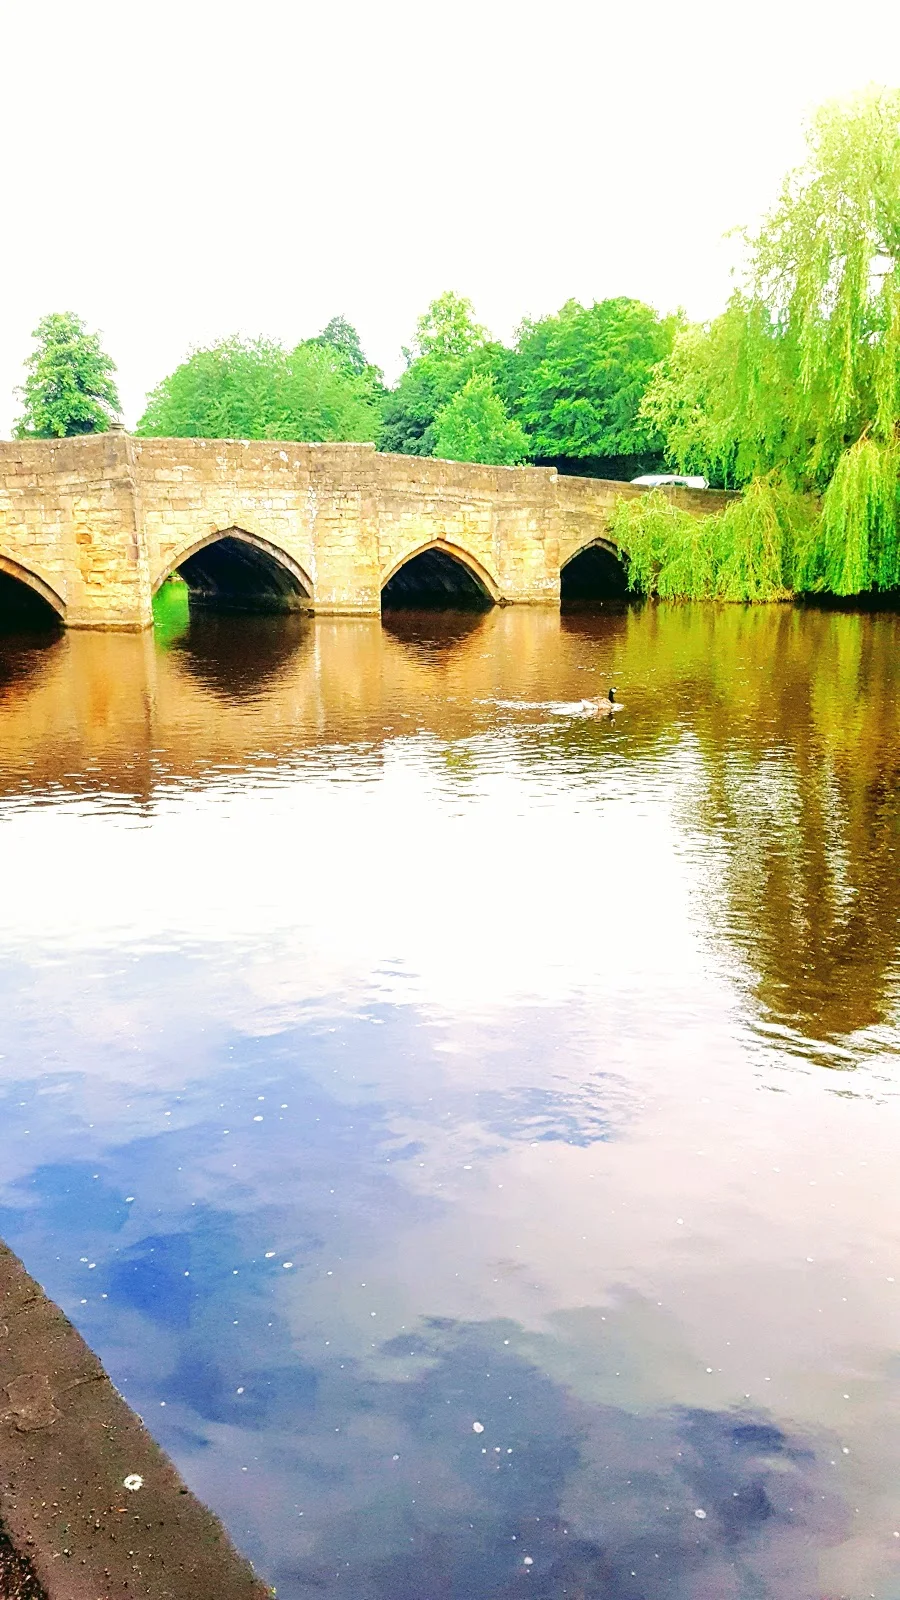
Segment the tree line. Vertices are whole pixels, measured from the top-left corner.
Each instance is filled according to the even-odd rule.
[[[448,291],[434,300],[417,322],[412,348],[404,350],[405,368],[395,386],[386,386],[382,372],[365,357],[357,330],[339,315],[318,334],[290,349],[273,340],[230,337],[193,352],[149,394],[136,431],[145,436],[374,441],[380,450],[506,465],[546,459],[606,465],[616,475],[663,461],[663,439],[653,424],[638,415],[653,368],[672,347],[677,318],[665,318],[638,301],[618,297],[586,308],[572,300],[553,316],[523,323],[512,348],[496,341],[476,321],[470,300]],[[105,429],[118,408],[113,365],[97,338],[73,314],[53,314],[39,323],[22,393],[24,405],[17,436],[63,436]]]
[[[291,350],[274,341],[231,338],[193,352],[151,392],[136,431],[144,435],[374,441],[381,450],[503,465],[530,461],[622,478],[665,467],[744,492],[720,517],[697,519],[655,494],[619,504],[613,531],[629,557],[632,586],[658,596],[756,600],[817,591],[847,594],[900,588],[900,91],[875,88],[820,109],[808,124],[806,161],[786,178],[780,196],[756,233],[745,237],[743,278],[722,315],[702,325],[622,296],[585,306],[570,300],[555,314],[522,323],[510,345],[493,339],[462,295],[444,292],[419,318],[402,374],[392,386],[366,357],[355,329],[341,316]],[[118,409],[113,363],[77,317],[56,314],[40,323],[24,386],[19,436],[56,436],[104,429]]]

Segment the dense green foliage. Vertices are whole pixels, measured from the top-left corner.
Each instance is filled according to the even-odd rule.
[[[404,454],[428,456],[434,454],[434,429],[438,414],[477,370],[491,374],[491,364],[480,349],[468,355],[446,359],[428,355],[415,358],[401,375],[395,387],[385,395],[377,441],[380,450]]]
[[[378,444],[381,450],[414,455],[435,455],[435,426],[438,415],[476,372],[493,377],[507,352],[489,341],[485,330],[475,322],[471,301],[448,291],[435,300],[418,320],[412,350],[403,350],[408,362],[395,387],[384,398]]]
[[[882,591],[900,587],[900,548],[898,544],[898,473],[900,453],[895,438],[883,443],[864,437],[841,455],[823,499],[820,534],[808,552],[798,586],[848,595],[876,588]]]
[[[474,321],[474,313],[471,301],[451,291],[447,291],[435,299],[418,319],[414,353],[420,357],[430,357],[442,361],[454,360],[469,355],[487,342],[487,331]]]
[[[55,313],[43,317],[34,331],[36,347],[26,361],[27,377],[20,394],[25,408],[14,429],[15,437],[65,437],[105,431],[121,407],[113,376],[115,365],[101,348],[98,335],[88,333],[82,320],[72,313]]]
[[[518,414],[529,435],[535,457],[593,457],[632,456],[660,450],[663,442],[652,422],[639,409],[653,369],[672,349],[675,319],[663,319],[650,307],[622,296],[584,307],[574,300],[566,303],[558,314],[522,325],[511,375],[515,386]]]
[[[787,178],[778,203],[748,247],[747,286],[712,325],[680,329],[670,354],[656,370],[641,405],[642,416],[665,437],[669,459],[679,470],[704,472],[715,482],[739,486],[778,481],[792,495],[790,552],[759,564],[759,549],[741,549],[740,562],[755,578],[737,586],[773,598],[785,587],[847,595],[900,584],[900,501],[897,484],[900,425],[900,91],[871,89],[843,103],[830,103],[817,112],[809,127],[807,161]],[[735,539],[755,539],[760,528],[730,514],[726,528]]]
[[[525,460],[528,454],[528,441],[518,421],[509,416],[490,375],[475,371],[437,415],[434,426],[434,454],[444,459],[477,462],[494,465],[514,465]]]
[[[522,324],[514,348],[493,341],[476,321],[470,301],[448,291],[435,300],[420,319],[405,370],[385,400],[379,447],[408,454],[443,454],[436,444],[436,417],[476,374],[491,382],[511,417],[525,431],[527,458],[628,458],[661,451],[662,441],[653,424],[638,413],[653,367],[671,348],[675,324],[639,302],[620,297],[585,308],[571,300],[557,314]]]
[[[809,129],[809,156],[806,166],[786,180],[779,204],[766,222],[752,250],[752,278],[756,297],[770,309],[784,340],[791,374],[801,400],[813,445],[806,472],[830,475],[843,448],[869,430],[880,439],[892,438],[900,408],[900,91],[869,90],[845,103],[832,103],[820,109]]]
[[[655,368],[641,404],[641,413],[665,443],[669,463],[680,472],[703,474],[715,485],[735,488],[803,450],[803,420],[796,402],[795,384],[790,376],[767,309],[739,293],[734,295],[726,311],[709,326],[687,325],[677,331],[671,353]]]
[[[319,335],[307,343],[321,346],[335,353],[351,371],[358,375],[364,374],[368,367],[367,359],[362,349],[359,333],[341,314],[331,319]]]
[[[807,562],[816,519],[816,504],[774,477],[758,477],[719,515],[698,516],[673,504],[661,490],[618,503],[611,519],[611,536],[628,555],[630,585],[639,592],[665,599],[693,598],[751,602],[788,598]]]
[[[310,341],[289,352],[275,342],[232,338],[193,353],[151,393],[136,432],[142,435],[321,441],[336,440],[372,440],[378,425],[377,393],[367,366],[357,374],[341,353],[318,341]]]

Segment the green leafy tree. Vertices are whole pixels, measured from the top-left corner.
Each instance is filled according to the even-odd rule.
[[[806,493],[816,514],[811,522],[807,511],[779,521],[785,544],[779,565],[790,587],[846,594],[900,587],[900,494],[898,490],[900,423],[900,91],[872,88],[845,101],[829,103],[817,112],[809,125],[807,160],[785,180],[778,203],[748,244],[747,283],[723,316],[706,328],[684,330],[647,388],[640,415],[664,435],[671,464],[738,485],[765,482],[780,494]],[[750,538],[750,523],[732,516],[731,534]]]
[[[470,300],[452,291],[446,291],[435,299],[418,319],[415,341],[415,353],[420,356],[446,360],[465,356],[487,342],[487,331],[474,321],[474,309]]]
[[[665,455],[679,472],[705,474],[715,486],[734,488],[770,471],[775,464],[804,459],[810,448],[810,432],[796,397],[797,377],[767,307],[737,292],[725,312],[708,326],[689,324],[678,329],[671,352],[652,373],[639,413],[654,433],[665,441]]]
[[[73,313],[53,313],[42,318],[33,334],[37,346],[26,361],[27,377],[19,393],[24,409],[14,428],[15,437],[65,437],[105,431],[120,411],[120,402],[113,376],[116,369],[112,360],[101,348],[99,336],[88,332],[82,320]]]
[[[410,455],[430,455],[433,438],[433,423],[438,412],[466,378],[459,375],[459,363],[455,361],[449,364],[419,358],[411,362],[384,399],[377,442],[379,450]]]
[[[350,370],[340,355],[312,340],[290,351],[269,340],[246,341],[235,337],[194,352],[151,392],[137,430],[139,434],[174,437],[263,438],[315,441],[374,439],[380,415],[368,368],[360,375]]]
[[[663,599],[712,599],[736,602],[756,602],[787,598],[795,581],[795,573],[814,534],[817,506],[773,476],[754,478],[741,498],[736,498],[718,515],[700,516],[673,501],[660,490],[616,503],[610,522],[611,536],[628,558],[630,588]]]
[[[900,90],[870,89],[844,102],[829,102],[813,117],[808,133],[807,163],[786,179],[780,200],[751,245],[751,279],[754,297],[768,307],[797,370],[799,391],[814,440],[807,468],[817,480],[830,475],[841,452],[865,432],[882,441],[892,440],[900,414]]]
[[[418,321],[412,350],[404,350],[408,365],[393,389],[384,397],[378,442],[380,450],[427,456],[434,453],[436,416],[476,371],[496,372],[510,353],[490,341],[483,327],[476,323],[470,300],[448,291],[433,301]]]
[[[477,372],[472,374],[454,396],[437,414],[434,429],[434,454],[443,459],[477,462],[493,465],[514,465],[526,459],[528,454],[528,441],[519,422],[509,416],[490,374]]]
[[[435,453],[435,429],[437,416],[474,373],[479,372],[494,378],[502,368],[503,358],[508,352],[495,345],[482,345],[466,356],[445,358],[429,355],[415,359],[401,376],[397,384],[384,398],[378,443],[381,450],[427,456]]]
[[[331,319],[319,335],[308,343],[320,345],[335,352],[354,373],[361,375],[370,367],[362,348],[359,334],[354,326],[341,314]]]
[[[574,300],[567,302],[557,314],[523,325],[517,344],[517,362],[512,376],[517,413],[530,438],[532,453],[539,458],[631,457],[661,451],[663,441],[650,420],[639,410],[654,367],[670,352],[678,319],[661,317],[650,306],[621,296],[584,307]]]

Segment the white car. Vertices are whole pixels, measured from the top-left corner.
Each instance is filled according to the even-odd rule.
[[[649,474],[635,477],[631,482],[638,486],[652,488],[667,486],[679,486],[704,490],[709,488],[708,480],[702,476],[692,476],[673,474]]]

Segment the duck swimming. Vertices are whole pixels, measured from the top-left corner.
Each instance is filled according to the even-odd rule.
[[[596,697],[584,700],[582,703],[586,709],[589,709],[597,715],[602,716],[609,716],[622,709],[622,704],[616,700],[617,689],[611,686],[606,697]]]

